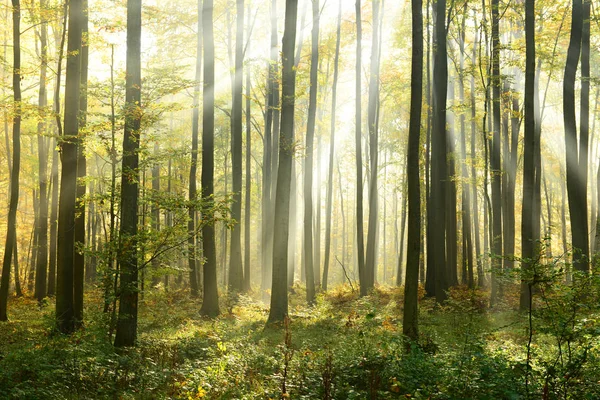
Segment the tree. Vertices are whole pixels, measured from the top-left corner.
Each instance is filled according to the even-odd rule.
[[[435,296],[439,303],[446,299],[446,291],[448,287],[447,280],[446,245],[445,239],[446,225],[446,201],[447,163],[446,110],[448,73],[447,58],[447,47],[446,40],[447,34],[445,21],[446,11],[446,0],[438,0],[436,4],[435,25],[435,44],[437,48],[435,53],[433,79],[433,95],[431,155],[431,173],[430,208],[428,215],[428,226],[427,239],[434,251],[428,254],[428,270],[427,279],[432,281],[433,285],[429,286],[428,295]]]
[[[370,164],[369,195],[369,208],[367,242],[365,265],[366,277],[366,290],[372,289],[375,282],[375,276],[377,253],[378,209],[378,160],[379,152],[378,147],[379,87],[379,62],[380,58],[379,49],[380,0],[372,0],[373,12],[373,18],[372,25],[373,29],[372,38],[370,70],[368,102],[369,157]]]
[[[582,41],[584,21],[584,13],[582,0],[573,0],[572,7],[572,16],[571,31],[563,82],[563,115],[565,134],[566,174],[567,191],[569,202],[569,212],[571,219],[571,230],[573,250],[573,263],[574,269],[583,272],[588,272],[588,257],[589,253],[587,207],[587,163],[588,151],[587,124],[585,120],[590,116],[585,112],[587,104],[589,114],[589,99],[585,100],[586,85],[582,85],[582,116],[579,141],[577,135],[575,99],[575,85],[577,69],[582,48]],[[582,58],[582,76],[589,75],[589,59]],[[589,97],[589,87],[587,93]]]
[[[539,237],[539,229],[536,233],[536,227],[539,227],[539,216],[533,211],[541,209],[533,203],[537,200],[534,196],[536,180],[535,175],[534,154],[536,146],[536,131],[535,106],[537,95],[535,89],[536,58],[535,47],[535,0],[525,2],[526,68],[525,77],[524,106],[525,118],[524,123],[525,127],[524,140],[523,173],[523,191],[522,214],[521,232],[523,271],[528,274],[532,267],[537,246],[536,241]],[[520,309],[525,310],[530,307],[531,293],[531,286],[524,280],[521,284]]]
[[[19,0],[12,0],[13,34],[13,78],[12,82],[13,90],[14,111],[13,122],[13,151],[10,186],[10,194],[9,209],[7,221],[7,231],[0,284],[0,321],[8,321],[7,308],[11,262],[15,251],[16,241],[16,217],[19,195],[19,180],[21,151],[20,144],[21,114],[21,89],[20,85],[21,79],[21,62],[20,31],[21,9]],[[18,280],[18,276],[15,276],[15,280]]]
[[[69,3],[69,22],[67,50],[68,54],[66,70],[64,129],[62,139],[59,143],[62,168],[60,176],[59,207],[57,245],[57,276],[56,299],[56,317],[59,331],[63,333],[71,333],[75,329],[74,290],[74,269],[75,237],[73,229],[75,222],[77,174],[77,163],[79,123],[81,55],[83,20],[83,0],[74,0]]]
[[[142,7],[141,0],[127,0],[127,34],[125,114],[122,166],[121,193],[121,219],[119,243],[120,284],[119,303],[119,312],[114,343],[116,347],[134,346],[137,339],[138,292],[138,210],[139,190],[138,186],[139,176],[139,144],[142,114],[141,95],[141,32],[142,18],[141,13]]]
[[[85,243],[85,204],[86,184],[85,180],[86,174],[86,159],[84,149],[84,131],[87,120],[87,110],[88,106],[87,93],[88,67],[89,50],[88,39],[88,0],[83,0],[82,27],[83,36],[81,50],[80,88],[79,117],[80,121],[77,152],[77,173],[76,196],[76,208],[74,232],[75,247],[74,260],[74,316],[76,325],[81,326],[83,319],[84,284],[85,256],[83,250]]]
[[[192,140],[191,157],[189,177],[189,189],[188,194],[190,202],[195,201],[197,196],[197,175],[198,153],[199,123],[199,101],[201,86],[202,60],[202,0],[198,0],[197,7],[197,35],[195,80],[192,117]],[[188,265],[191,295],[196,298],[199,293],[199,283],[198,285],[196,262],[197,258],[196,237],[196,208],[190,207],[188,211]]]
[[[40,0],[40,9],[42,12],[40,16],[40,30],[39,34],[40,42],[40,56],[41,62],[40,71],[38,104],[40,111],[40,117],[37,128],[38,137],[37,138],[39,163],[38,165],[39,193],[39,213],[37,229],[38,243],[38,255],[36,260],[35,283],[35,290],[34,297],[41,302],[47,293],[47,289],[46,282],[47,278],[48,256],[48,182],[47,183],[48,140],[45,136],[47,127],[46,123],[45,110],[47,103],[47,89],[48,43],[47,18],[45,14],[45,10],[47,6],[45,0]]]
[[[307,302],[310,304],[314,303],[315,297],[315,269],[313,251],[313,176],[314,138],[317,106],[319,53],[318,49],[319,43],[319,0],[312,0],[313,19],[312,36],[312,45],[310,71],[310,85],[308,115],[305,152],[304,173],[304,248],[306,264],[305,268],[306,278],[306,290]]]
[[[295,150],[294,137],[294,129],[295,82],[296,76],[294,65],[294,52],[296,36],[297,12],[298,0],[286,0],[285,21],[284,33],[282,45],[282,91],[281,130],[279,144],[279,158],[275,205],[275,220],[273,235],[273,254],[272,287],[268,324],[283,321],[287,315],[288,311],[287,282],[287,270],[289,223],[290,186],[293,156]]]
[[[231,116],[231,139],[233,203],[231,207],[231,216],[235,222],[231,234],[229,280],[228,278],[229,289],[233,292],[239,292],[243,291],[244,279],[244,274],[242,261],[241,240],[242,198],[242,178],[243,174],[242,165],[242,134],[243,128],[242,124],[243,112],[243,60],[244,56],[243,52],[244,42],[243,34],[244,28],[244,0],[236,0],[237,16],[235,62],[235,69],[233,91],[233,98]]]
[[[203,23],[204,58],[203,118],[202,149],[202,172],[201,177],[203,209],[202,241],[204,258],[205,256],[203,303],[200,311],[203,316],[214,317],[219,316],[216,251],[214,222],[212,222],[214,215],[213,207],[214,203],[214,144],[215,124],[214,101],[215,76],[214,65],[215,61],[214,54],[213,11],[213,0],[204,0],[202,17]]]
[[[419,271],[421,216],[420,207],[420,190],[419,159],[422,103],[423,81],[423,27],[422,0],[412,0],[411,4],[412,14],[412,52],[411,75],[411,101],[409,131],[409,141],[407,153],[408,201],[408,239],[404,299],[403,334],[415,341],[418,339],[418,279]]]
[[[331,230],[332,214],[333,192],[333,177],[335,149],[336,112],[337,100],[337,89],[339,73],[339,59],[341,40],[341,29],[342,1],[340,0],[338,9],[336,39],[336,47],[334,59],[334,72],[332,90],[332,98],[331,119],[330,132],[331,130],[328,175],[328,181],[326,203],[326,226],[325,241],[324,264],[322,284],[323,290],[326,291],[328,287],[328,279],[331,244]]]
[[[368,288],[365,263],[364,246],[363,209],[363,182],[362,159],[362,115],[361,95],[362,87],[361,81],[362,67],[362,49],[361,45],[362,37],[361,0],[356,0],[356,23],[357,34],[356,63],[355,76],[356,80],[355,87],[356,98],[355,103],[355,140],[356,162],[356,173],[357,177],[356,182],[356,227],[358,268],[360,288],[360,295],[365,297]]]

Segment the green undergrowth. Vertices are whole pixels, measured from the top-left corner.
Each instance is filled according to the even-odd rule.
[[[268,311],[266,306],[250,297],[241,296],[237,302],[222,298],[222,315],[213,321],[199,317],[200,303],[182,291],[167,293],[160,291],[146,293],[140,305],[139,344],[136,348],[117,351],[112,345],[107,332],[108,318],[102,313],[100,297],[94,292],[88,295],[85,328],[69,337],[53,333],[53,301],[39,307],[32,299],[12,299],[10,306],[11,322],[0,324],[0,399],[271,399],[487,399],[554,398],[591,399],[600,398],[600,344],[594,330],[600,325],[593,309],[572,323],[581,324],[581,331],[573,332],[568,348],[557,343],[557,335],[541,314],[536,316],[536,331],[532,341],[530,363],[526,360],[529,336],[527,315],[516,312],[510,303],[488,310],[486,293],[459,288],[452,291],[448,302],[442,307],[427,299],[421,300],[421,336],[419,345],[407,343],[402,334],[402,293],[400,289],[383,288],[362,299],[348,287],[340,287],[319,296],[315,307],[305,307],[303,288],[296,288],[290,300],[290,319],[283,324],[265,328]]]

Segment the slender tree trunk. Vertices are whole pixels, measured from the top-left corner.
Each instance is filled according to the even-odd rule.
[[[20,30],[21,9],[19,0],[12,0],[13,30],[13,94],[14,106],[13,129],[13,151],[10,186],[10,194],[9,209],[7,221],[7,231],[4,256],[3,260],[2,275],[0,281],[0,321],[8,321],[7,308],[11,262],[15,250],[16,240],[16,216],[18,205],[19,191],[20,155],[21,97],[21,90],[20,85],[21,77],[20,73],[21,65]],[[16,276],[14,281],[18,281],[18,276]]]
[[[337,25],[335,47],[335,54],[333,62],[333,85],[331,91],[331,123],[330,127],[331,135],[329,139],[329,177],[327,180],[327,196],[325,208],[325,257],[323,263],[323,278],[322,282],[324,291],[327,291],[329,272],[329,261],[331,250],[331,225],[333,206],[333,164],[335,157],[335,137],[337,97],[337,88],[339,73],[340,56],[342,15],[342,0],[340,0],[338,7]]]
[[[83,321],[84,284],[85,258],[83,247],[85,244],[85,227],[86,161],[84,149],[84,139],[83,134],[85,126],[87,122],[87,109],[88,105],[87,94],[88,66],[89,51],[88,40],[88,0],[83,0],[82,25],[82,31],[83,37],[82,41],[81,54],[79,117],[79,135],[77,139],[77,171],[75,225],[74,230],[75,250],[73,263],[74,269],[74,317],[76,326],[80,327]]]
[[[137,338],[138,295],[138,242],[137,235],[138,231],[139,165],[139,144],[141,124],[141,64],[140,60],[141,50],[142,5],[140,0],[127,0],[127,44],[126,67],[126,105],[123,147],[121,191],[121,217],[119,247],[119,263],[121,268],[119,301],[119,312],[114,343],[116,347],[131,346],[135,345]]]
[[[290,184],[293,158],[294,126],[295,84],[294,53],[296,34],[297,12],[298,0],[286,0],[285,25],[282,53],[283,64],[282,77],[281,135],[279,143],[279,156],[278,173],[275,202],[275,217],[274,230],[272,290],[269,318],[267,324],[283,321],[288,313],[287,278],[288,239],[289,233],[289,214]]]
[[[420,248],[420,225],[421,221],[420,200],[419,155],[421,125],[423,62],[423,29],[422,0],[412,0],[412,54],[411,77],[411,104],[409,130],[409,144],[407,154],[408,189],[409,211],[406,279],[405,281],[403,327],[403,334],[415,341],[418,340],[418,284]]]
[[[228,285],[230,291],[235,292],[242,292],[244,283],[244,274],[242,261],[241,240],[242,198],[242,178],[243,174],[242,169],[242,135],[243,127],[242,123],[243,113],[243,60],[244,56],[243,52],[244,42],[243,34],[244,30],[244,0],[236,0],[237,16],[235,62],[235,76],[233,84],[233,96],[231,118],[231,138],[233,203],[231,207],[232,212],[231,216],[237,222],[231,231],[230,254],[229,280]]]
[[[433,279],[434,285],[428,288],[434,292],[427,292],[431,296],[435,296],[438,302],[443,302],[446,298],[446,291],[448,287],[445,237],[446,227],[446,184],[448,176],[447,169],[446,108],[448,72],[447,60],[446,31],[446,0],[438,0],[436,4],[435,25],[435,41],[436,47],[433,78],[433,113],[431,167],[431,178],[430,211],[428,215],[428,235],[427,239],[431,244],[433,262],[429,267],[433,269],[428,275],[428,279]]]
[[[536,235],[535,228],[540,223],[533,220],[539,216],[533,214],[535,210],[534,201],[535,169],[534,158],[536,135],[535,105],[537,95],[535,91],[535,69],[536,64],[535,55],[535,0],[526,2],[525,16],[526,62],[524,103],[525,121],[524,152],[523,163],[523,193],[521,233],[523,268],[524,278],[521,284],[520,305],[521,310],[528,309],[531,296],[531,285],[524,279],[531,280],[529,276],[537,246],[535,242]]]
[[[362,71],[362,33],[361,0],[356,0],[357,47],[356,52],[356,85],[355,89],[356,93],[355,130],[356,170],[357,177],[356,184],[356,220],[355,218],[357,239],[356,244],[357,260],[360,288],[360,295],[363,296],[367,295],[368,289],[365,261],[363,217],[363,186],[362,153],[362,106],[361,102],[362,94],[362,85],[361,81]]]
[[[380,7],[381,5],[379,0],[373,0],[373,18],[372,25],[373,29],[369,89],[368,121],[369,141],[370,176],[369,185],[369,209],[368,224],[367,245],[365,265],[367,290],[373,288],[375,281],[375,275],[377,255],[377,250],[378,210],[378,143],[379,139],[378,134],[379,92],[379,58],[380,46],[379,35]]]
[[[312,44],[310,78],[310,86],[308,116],[306,139],[306,154],[304,174],[304,248],[306,264],[306,290],[307,302],[310,304],[314,303],[315,297],[315,291],[313,241],[313,198],[312,194],[313,188],[313,175],[314,139],[317,105],[318,83],[318,71],[319,53],[318,49],[319,33],[319,4],[318,0],[312,0],[313,12]]]
[[[48,197],[47,182],[48,140],[45,136],[46,132],[46,119],[41,117],[38,123],[37,130],[38,157],[39,193],[39,212],[37,229],[38,231],[38,255],[36,265],[35,292],[34,297],[41,302],[47,293],[46,282],[47,278],[48,256]],[[40,46],[41,64],[40,71],[38,105],[43,116],[47,105],[47,67],[48,63],[47,46],[47,19],[44,13],[46,6],[46,0],[40,0],[40,9],[43,11],[40,16],[41,20],[40,37]]]
[[[251,255],[250,251],[251,245],[251,198],[251,186],[252,182],[251,169],[252,140],[251,135],[252,120],[251,119],[251,81],[250,68],[247,68],[246,75],[246,99],[245,103],[246,121],[245,178],[245,203],[244,226],[244,270],[243,291],[248,293],[251,289],[250,273],[251,269]],[[248,21],[250,21],[250,4],[248,7]],[[248,36],[250,36],[250,27],[248,31]]]
[[[499,298],[501,290],[501,285],[498,279],[498,275],[501,271],[502,265],[502,206],[501,201],[502,197],[501,188],[501,140],[500,131],[501,127],[500,94],[500,49],[499,26],[499,0],[492,0],[492,74],[491,78],[492,88],[492,99],[493,129],[491,150],[490,165],[492,196],[492,239],[491,244],[493,257],[492,258],[492,281],[491,304],[494,305]]]
[[[207,206],[207,210],[203,213],[203,217],[206,221],[202,227],[203,254],[205,258],[204,273],[204,286],[202,307],[200,311],[203,316],[215,317],[219,315],[216,250],[215,238],[214,213],[212,209],[214,202],[213,196],[214,192],[214,152],[215,118],[214,108],[215,88],[213,14],[213,0],[204,0],[202,17],[203,23],[204,58],[203,120],[202,147],[202,172],[201,179],[203,203]]]
[[[582,0],[573,0],[571,33],[563,83],[563,109],[565,133],[566,177],[573,250],[573,269],[588,273],[588,257],[589,253],[587,211],[587,141],[588,127],[587,123],[589,107],[589,81],[582,79],[582,96],[580,137],[578,142],[577,135],[575,97],[575,87],[577,68],[582,48],[582,41],[584,21],[584,13]],[[589,60],[582,56],[582,78],[589,76]]]
[[[79,131],[80,81],[83,13],[83,0],[74,0],[69,3],[69,22],[67,51],[70,56],[67,60],[66,75],[64,129],[63,139],[60,144],[62,165],[60,185],[57,248],[57,277],[56,300],[56,316],[59,330],[63,333],[71,333],[75,328],[74,318],[75,314],[74,305],[74,263],[75,241],[74,230],[76,207],[77,162],[77,144]]]

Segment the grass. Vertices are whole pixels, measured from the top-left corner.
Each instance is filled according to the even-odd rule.
[[[183,291],[165,293],[161,290],[146,293],[140,305],[139,344],[136,348],[117,351],[110,343],[107,332],[108,317],[102,313],[102,303],[98,293],[92,290],[86,297],[85,328],[69,337],[54,333],[53,304],[51,299],[41,307],[31,298],[11,299],[9,311],[11,320],[0,327],[0,398],[15,399],[317,399],[437,399],[600,398],[600,345],[598,338],[600,319],[591,311],[580,319],[581,327],[570,339],[568,350],[565,339],[551,329],[552,325],[537,315],[531,362],[526,363],[527,317],[514,311],[515,305],[508,303],[489,311],[486,300],[487,293],[456,289],[450,295],[450,301],[442,307],[427,299],[421,300],[421,341],[407,352],[407,344],[401,334],[402,294],[401,289],[379,288],[369,296],[360,298],[347,287],[339,287],[319,296],[315,306],[306,308],[301,287],[290,298],[290,322],[284,326],[264,328],[268,312],[266,306],[250,297],[241,297],[237,303],[222,299],[222,315],[213,321],[199,316],[200,303]]]

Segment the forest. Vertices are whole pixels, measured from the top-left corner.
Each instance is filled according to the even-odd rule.
[[[2,262],[0,282],[0,399],[599,399],[600,393],[600,138],[597,132],[600,91],[598,1],[581,0],[1,0],[1,50],[0,231]]]

